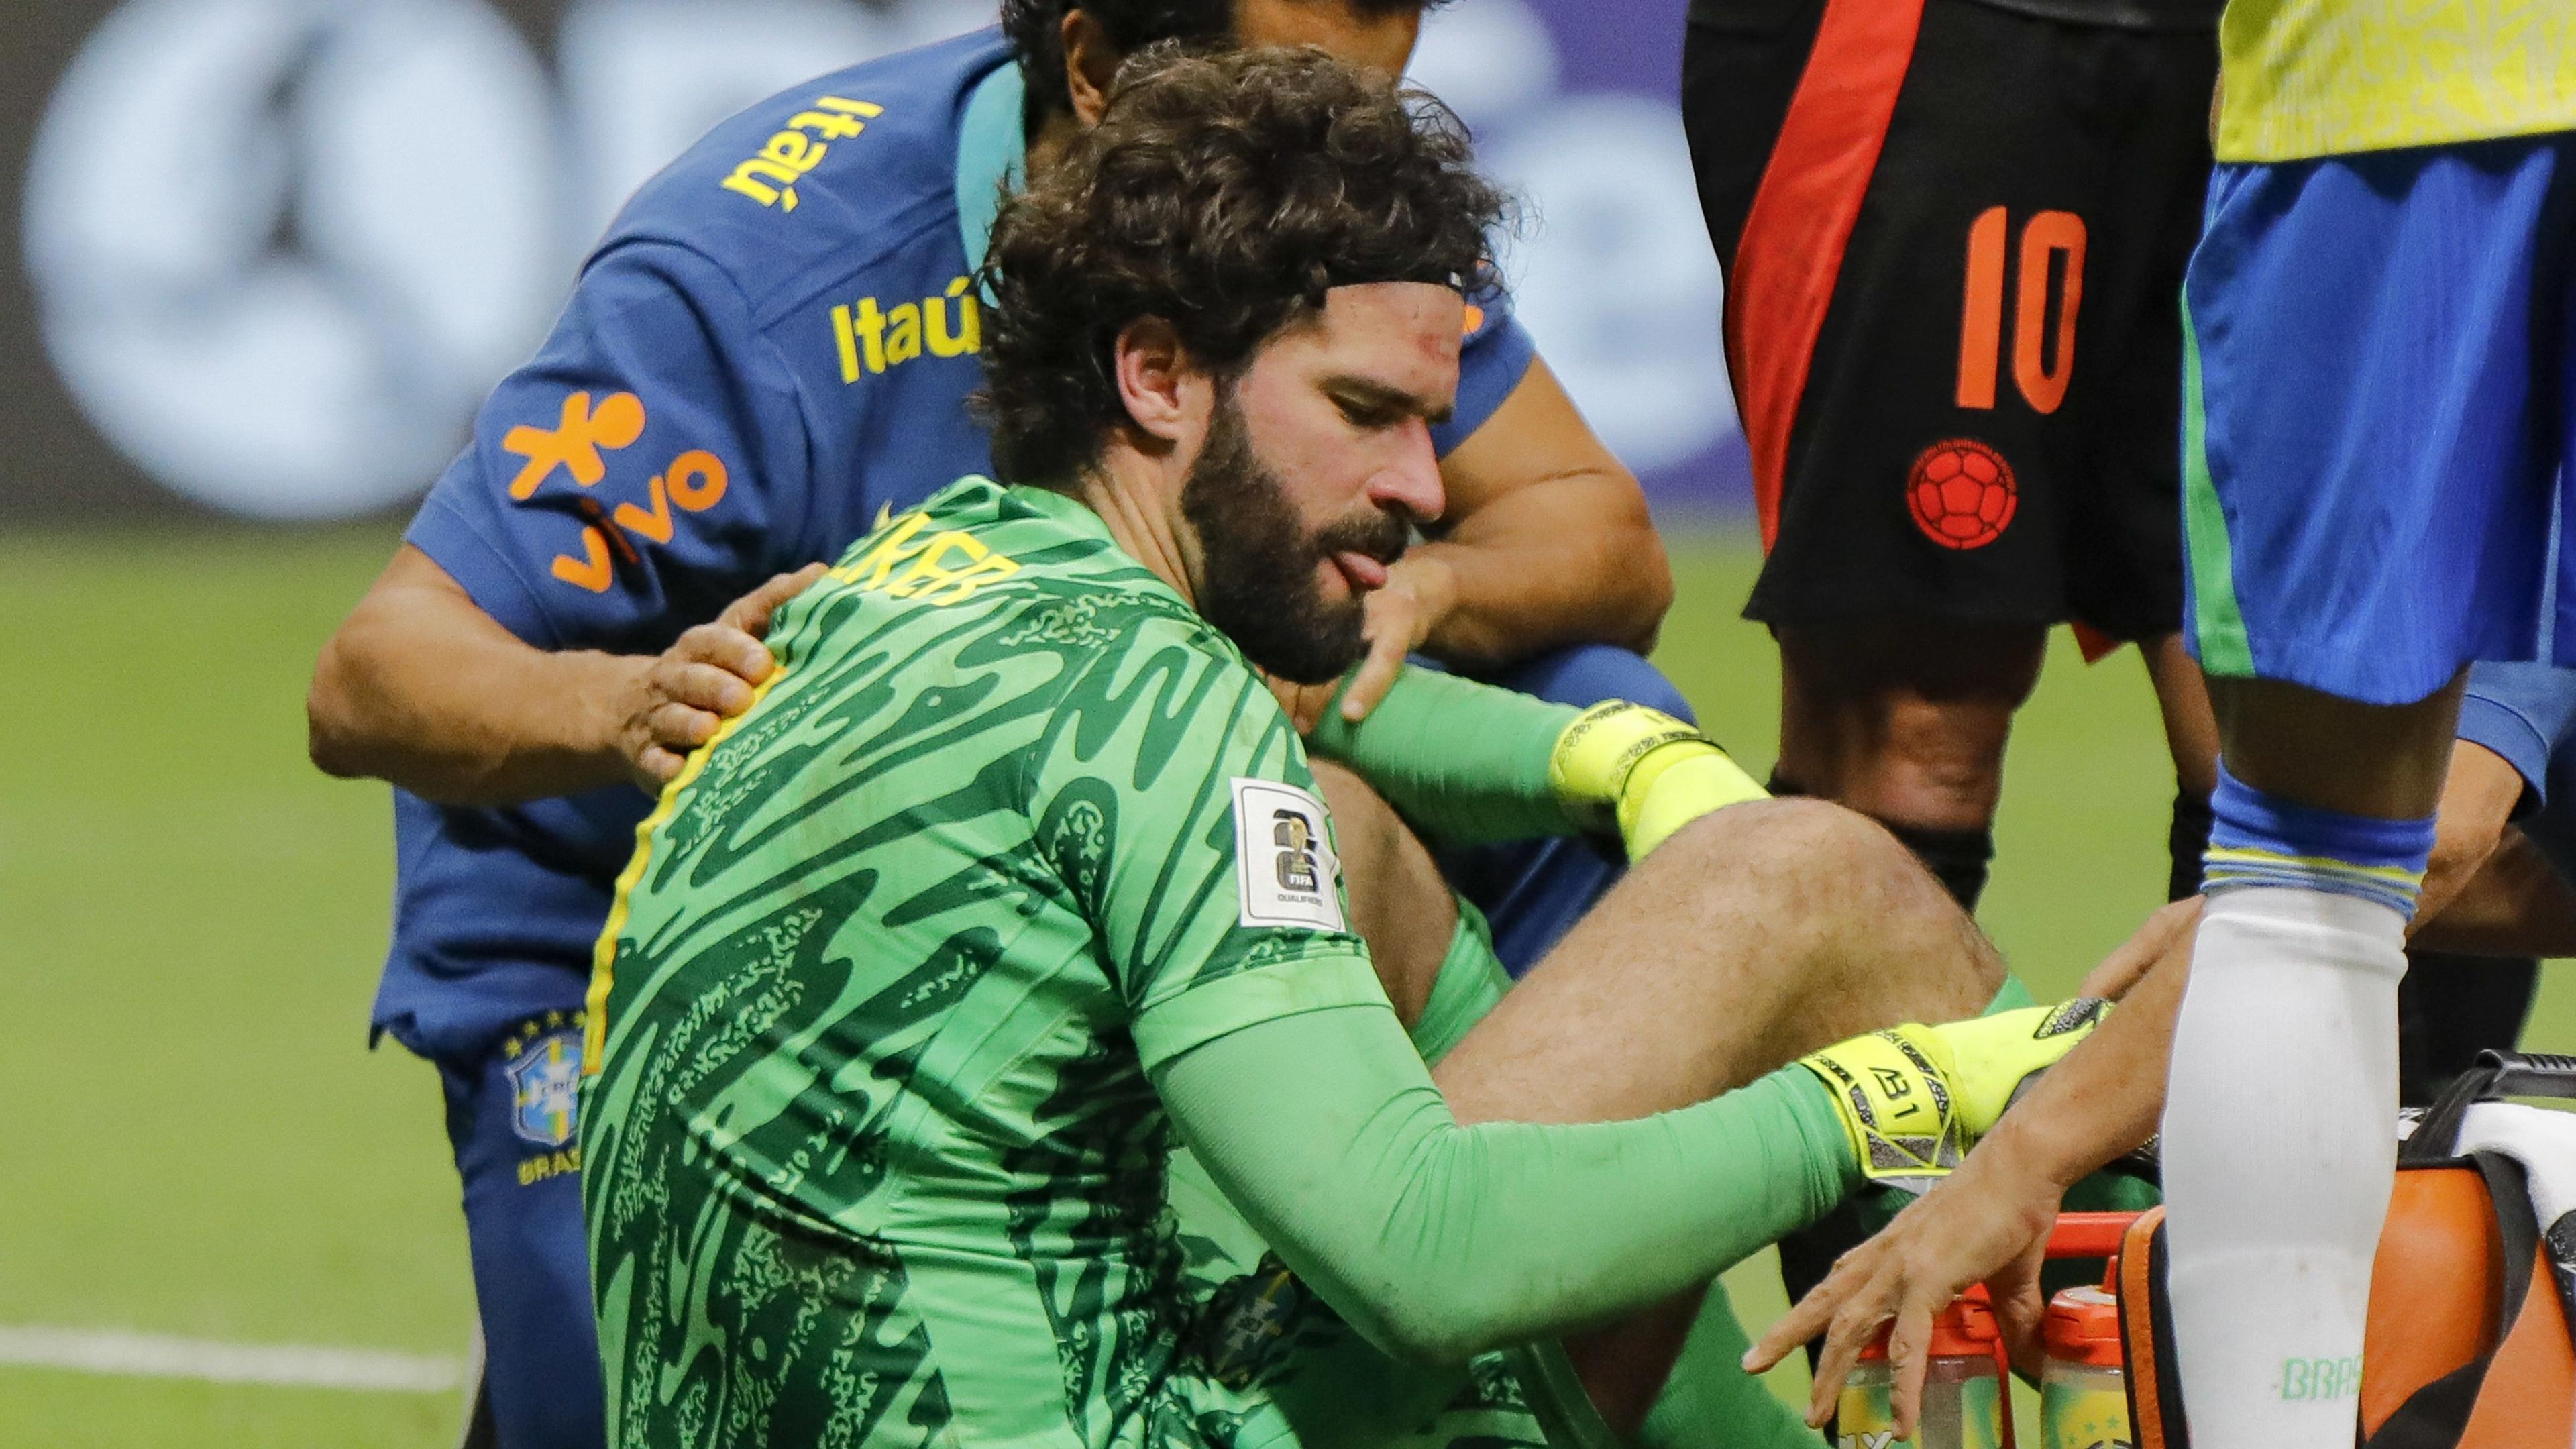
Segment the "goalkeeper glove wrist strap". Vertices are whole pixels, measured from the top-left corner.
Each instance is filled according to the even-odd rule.
[[[1585,711],[1561,733],[1551,753],[1549,772],[1552,786],[1571,811],[1600,828],[1616,827],[1633,862],[1683,825],[1725,805],[1768,795],[1716,745],[1692,726],[1658,710],[1625,701],[1611,701]]]

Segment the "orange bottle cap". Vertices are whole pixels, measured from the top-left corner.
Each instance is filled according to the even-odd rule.
[[[1983,1285],[1975,1285],[1933,1319],[1929,1351],[1934,1357],[1967,1357],[1992,1361],[2001,1335]],[[1862,1361],[1885,1361],[1888,1356],[1888,1346],[1893,1324],[1883,1326],[1859,1357]]]
[[[2081,1286],[2060,1291],[2047,1306],[2042,1333],[2049,1358],[2091,1367],[2116,1368],[2124,1367],[2120,1319],[2116,1299],[2099,1287]]]

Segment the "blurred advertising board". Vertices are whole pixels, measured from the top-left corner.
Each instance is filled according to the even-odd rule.
[[[0,171],[0,520],[235,516],[292,523],[403,512],[460,446],[481,396],[543,336],[585,251],[632,189],[720,117],[816,73],[990,22],[989,0],[43,0],[0,33]],[[1414,72],[1474,126],[1485,162],[1529,202],[1505,263],[1544,354],[1602,432],[1669,509],[1741,509],[1745,463],[1720,360],[1718,273],[1705,240],[1675,108],[1681,0],[1457,0],[1430,18]]]

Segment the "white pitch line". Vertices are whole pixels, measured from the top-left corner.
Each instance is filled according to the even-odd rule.
[[[0,1325],[0,1366],[51,1369],[98,1374],[362,1391],[448,1393],[461,1388],[465,1368],[459,1359],[350,1348],[228,1343],[122,1331]]]

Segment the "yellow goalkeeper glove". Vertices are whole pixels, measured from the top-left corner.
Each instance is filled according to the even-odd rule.
[[[2086,1038],[2112,1008],[2099,998],[2078,998],[2058,1005],[2028,1007],[1936,1026],[1904,1025],[1846,1040],[1798,1060],[1824,1084],[1865,1178],[1918,1193],[1956,1167],[1976,1141],[1991,1131],[2021,1091]]]
[[[1689,822],[1727,805],[1767,797],[1767,792],[1708,737],[1680,719],[1642,705],[1614,700],[1585,711],[1557,739],[1550,756],[1550,781],[1560,799],[1578,812],[1617,829],[1633,863]]]

